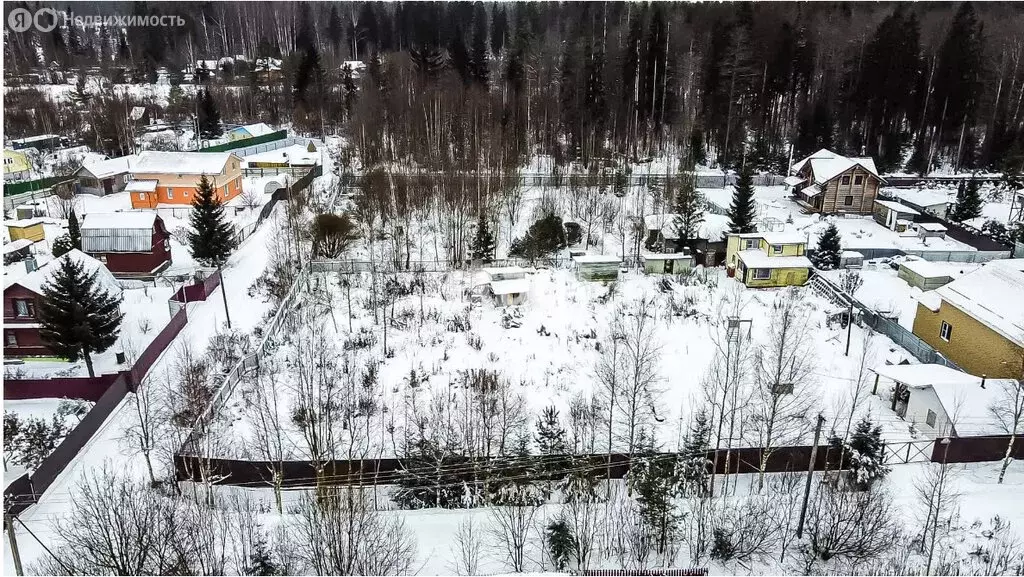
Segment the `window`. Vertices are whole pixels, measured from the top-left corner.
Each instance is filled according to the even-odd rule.
[[[17,317],[35,317],[34,303],[32,301],[25,299],[18,299],[13,301],[15,308],[15,313]]]
[[[772,245],[772,253],[775,254],[782,254],[783,252],[783,246],[781,245]]]
[[[766,280],[771,278],[771,269],[758,268],[760,269],[753,269],[753,279],[758,280]]]
[[[6,332],[6,346],[17,346],[18,344],[16,336],[14,332]]]
[[[863,184],[863,178],[865,178],[861,175],[857,175],[854,179],[854,184],[859,186]]]
[[[759,244],[759,239],[744,239],[744,249],[757,249]]]
[[[844,205],[847,206],[852,206],[854,198],[852,195],[848,195],[844,197]]]
[[[937,420],[937,415],[934,411],[929,409],[927,413],[926,424],[930,427],[934,428]]]
[[[949,342],[951,338],[952,326],[945,321],[942,321],[940,329],[940,336],[944,341]]]
[[[4,158],[4,164],[13,164],[13,158]]]
[[[168,250],[172,249],[170,248],[169,239],[165,239],[163,243],[164,250],[170,251]]]
[[[139,193],[139,199],[141,200],[145,200],[146,198],[146,197],[145,193]]]
[[[842,177],[842,185],[849,185],[850,183],[850,176],[848,175]]]
[[[169,200],[173,199],[173,189],[169,188],[168,188],[166,193],[167,195],[167,199]]]
[[[106,264],[107,264],[107,256],[102,254],[96,257],[101,263]]]

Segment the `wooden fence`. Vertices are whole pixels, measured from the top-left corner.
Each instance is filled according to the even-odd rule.
[[[174,457],[177,480],[201,482],[203,475],[217,479],[216,484],[246,487],[271,487],[271,471],[280,470],[285,488],[315,487],[316,470],[312,461],[276,461],[216,458],[180,452]],[[395,458],[332,460],[324,465],[324,477],[330,485],[388,485],[397,483],[408,472],[403,459]],[[627,475],[631,462],[643,457],[615,453],[607,454],[543,456],[545,473],[530,472],[534,478],[548,480],[563,478],[566,470],[587,471],[596,476],[622,479]],[[446,473],[446,479],[456,478],[463,482],[475,483],[483,472],[496,476],[521,474],[524,468],[537,464],[540,456],[476,458],[455,458],[439,466],[456,474]],[[706,457],[717,474],[755,473],[759,471],[763,448],[736,448],[729,450],[719,448],[717,461],[713,450],[706,453]],[[777,447],[768,456],[764,470],[772,473],[808,470],[812,446]],[[815,471],[839,469],[839,453],[822,446],[816,454]],[[679,453],[659,453],[644,457],[656,459],[676,459]]]

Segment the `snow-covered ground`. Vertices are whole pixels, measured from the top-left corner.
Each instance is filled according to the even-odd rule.
[[[918,288],[909,286],[903,279],[898,278],[898,270],[891,267],[887,261],[898,263],[902,261],[903,257],[892,259],[876,259],[865,262],[864,268],[858,271],[864,285],[853,295],[863,303],[887,317],[898,318],[900,324],[908,329],[912,329],[914,317],[916,313],[918,296],[923,292]],[[973,263],[937,262],[928,261],[935,270],[941,271],[955,278],[978,269],[981,265]],[[820,272],[832,281],[838,281],[844,273],[840,270]],[[916,257],[904,257],[912,259]]]
[[[49,398],[42,399],[8,400],[3,401],[3,408],[5,415],[12,414],[24,425],[25,421],[31,419],[44,421],[48,424],[54,422],[54,419],[63,406],[63,418],[60,422],[68,430],[73,429],[94,403],[86,401]],[[5,438],[5,450],[4,487],[29,470],[23,465],[9,462],[10,439]]]
[[[105,352],[91,355],[96,375],[120,371],[130,367],[134,359],[144,351],[169,321],[170,313],[167,301],[174,292],[174,288],[162,286],[127,289],[122,292],[123,298],[121,309],[124,316],[121,326],[121,333],[117,343]],[[8,373],[17,373],[20,378],[38,379],[60,376],[87,376],[88,372],[84,361],[80,360],[74,363],[54,360],[34,360],[30,358],[20,365],[10,365],[4,368]],[[117,364],[116,352],[125,352],[127,363]]]

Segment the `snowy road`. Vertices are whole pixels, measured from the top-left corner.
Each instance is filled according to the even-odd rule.
[[[123,441],[125,428],[132,423],[131,397],[126,397],[83,449],[45,493],[38,503],[22,513],[20,519],[36,537],[47,543],[52,536],[51,525],[68,514],[76,487],[84,476],[96,473],[106,465],[116,472],[146,477],[145,463],[141,455],[126,452]],[[231,258],[224,272],[224,283],[233,328],[249,333],[261,321],[270,304],[247,296],[248,287],[263,273],[267,260],[266,244],[274,226],[268,221],[247,239]],[[160,378],[174,367],[180,346],[188,346],[198,352],[204,351],[213,335],[225,325],[224,302],[218,290],[208,301],[188,304],[189,322],[151,369],[147,379]],[[35,538],[19,525],[17,537],[22,560],[25,568],[47,553]],[[15,574],[8,546],[5,542],[4,568],[7,575]],[[284,205],[275,208],[275,215],[284,212]]]

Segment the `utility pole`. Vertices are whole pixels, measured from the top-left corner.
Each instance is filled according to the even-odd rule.
[[[812,446],[805,488],[796,534],[798,539],[802,538],[803,529],[812,481],[821,429],[825,421],[823,416],[819,413]]]
[[[853,304],[851,299],[849,304],[847,322],[847,337],[845,351],[844,356],[849,356],[851,339],[852,328],[853,320]]]
[[[20,556],[13,521],[13,516],[9,514],[5,514],[5,525],[10,543],[11,552],[17,576],[23,576],[24,572]]]
[[[218,273],[220,277],[220,285],[224,307],[227,323],[228,328],[231,329],[231,322],[225,288],[225,281],[222,267],[218,267]]]

